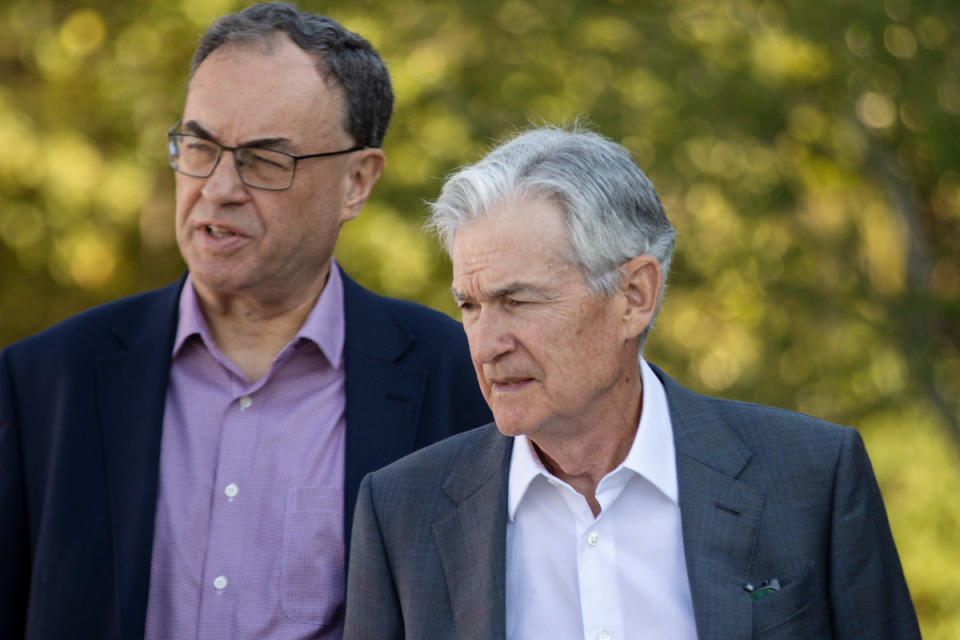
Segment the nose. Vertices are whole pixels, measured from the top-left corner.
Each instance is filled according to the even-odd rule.
[[[464,317],[463,323],[474,362],[482,364],[492,363],[515,349],[516,341],[508,320],[494,308],[488,307],[477,312],[471,317]]]
[[[201,191],[202,195],[213,203],[219,205],[243,202],[250,198],[245,184],[240,179],[236,165],[233,151],[222,150],[220,159],[213,172],[205,181]]]

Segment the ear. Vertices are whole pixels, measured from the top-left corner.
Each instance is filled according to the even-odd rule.
[[[651,255],[643,254],[632,259],[621,265],[621,293],[624,297],[625,303],[623,322],[624,339],[632,339],[638,337],[653,321],[663,283],[663,275],[658,260]]]
[[[371,148],[356,152],[355,157],[350,159],[344,179],[347,183],[344,195],[341,222],[345,222],[354,218],[360,213],[368,198],[374,185],[380,176],[386,164],[385,156],[382,150],[378,148]]]

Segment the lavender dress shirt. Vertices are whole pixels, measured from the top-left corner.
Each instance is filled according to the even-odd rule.
[[[345,404],[343,283],[337,267],[332,264],[327,284],[299,333],[277,356],[267,374],[253,384],[213,342],[189,276],[183,288],[163,423],[158,493],[145,638],[149,640],[249,638],[258,640],[341,639],[345,581],[343,527]]]

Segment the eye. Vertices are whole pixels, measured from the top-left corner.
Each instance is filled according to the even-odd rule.
[[[283,155],[273,151],[255,148],[244,148],[242,155],[242,164],[258,165],[265,168],[275,168],[286,169],[290,159]]]
[[[185,136],[186,144],[185,146],[186,150],[192,153],[197,154],[215,155],[217,152],[217,145],[209,141],[199,138]]]

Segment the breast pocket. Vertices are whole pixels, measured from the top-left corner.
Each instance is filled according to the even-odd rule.
[[[823,595],[823,588],[818,582],[818,574],[815,565],[809,565],[803,572],[792,577],[786,577],[781,581],[783,586],[780,590],[764,597],[756,599],[753,603],[754,625],[754,637],[761,637],[766,639],[781,638],[793,640],[804,638],[830,637],[830,620],[827,600]]]
[[[281,580],[281,605],[285,614],[294,621],[327,626],[341,626],[343,622],[343,606],[345,594],[344,544],[343,535],[343,490],[332,487],[291,488],[288,492],[284,521]]]

